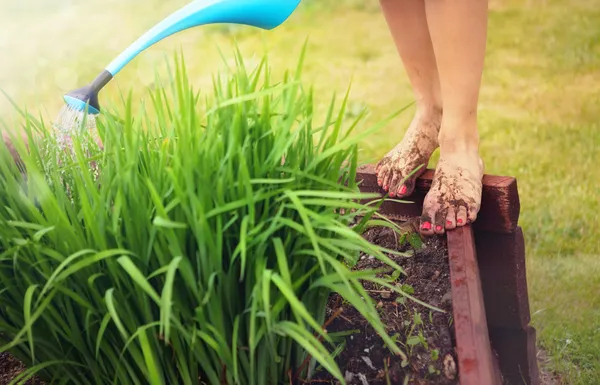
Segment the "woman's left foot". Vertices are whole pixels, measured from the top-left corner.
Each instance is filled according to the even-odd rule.
[[[420,230],[423,235],[443,234],[446,230],[450,230],[474,222],[480,209],[482,188],[482,180],[484,169],[483,162],[477,153],[458,153],[454,154],[442,154],[436,169],[431,189],[425,198],[420,226]]]

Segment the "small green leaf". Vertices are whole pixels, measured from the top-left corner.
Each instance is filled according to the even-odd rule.
[[[422,318],[420,314],[421,313],[415,312],[413,316],[413,323],[418,326],[423,324]]]
[[[28,240],[21,238],[12,238],[13,242],[18,246],[24,246],[28,244],[29,242]]]
[[[189,226],[188,225],[184,223],[175,222],[165,218],[159,216],[155,217],[152,224],[158,227],[174,229],[185,229]]]
[[[52,231],[55,229],[55,226],[51,226],[40,230],[35,233],[33,237],[34,242],[39,242],[43,236]]]
[[[424,244],[419,234],[415,233],[413,233],[409,235],[408,238],[409,243],[414,249],[418,250],[422,249]]]
[[[414,293],[414,289],[411,285],[405,284],[404,283],[401,287],[401,290],[406,293],[410,295],[413,295]]]

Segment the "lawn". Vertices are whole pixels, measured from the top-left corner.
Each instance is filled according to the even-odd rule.
[[[534,327],[538,329],[539,343],[548,352],[553,364],[570,384],[599,384],[600,378],[600,243],[597,236],[600,225],[600,201],[595,193],[600,171],[594,167],[600,157],[600,0],[491,1],[490,32],[480,107],[480,129],[486,173],[517,176],[522,202],[521,224],[526,236],[529,284]],[[154,80],[154,70],[164,71],[164,57],[180,47],[185,54],[191,79],[199,87],[209,84],[216,70],[224,70],[223,59],[233,61],[232,51],[234,39],[250,65],[268,49],[271,67],[279,71],[294,66],[305,38],[309,38],[304,80],[314,85],[321,108],[329,104],[332,92],[344,93],[351,81],[351,116],[365,106],[369,111],[368,122],[376,122],[413,100],[410,87],[376,2],[305,0],[296,14],[277,31],[263,32],[244,27],[212,27],[189,30],[162,42],[131,63],[101,94],[101,103],[119,102],[119,90],[134,86],[135,96],[142,98]],[[54,9],[39,7],[34,14],[13,0],[2,4],[0,40],[0,86],[19,103],[53,117],[62,105],[61,94],[91,80],[116,54],[153,24],[186,1],[148,2],[142,13],[132,1],[121,1],[53,2]],[[362,146],[362,160],[375,161],[400,139],[411,117],[412,108]],[[10,122],[12,110],[4,98],[0,102],[0,117]]]

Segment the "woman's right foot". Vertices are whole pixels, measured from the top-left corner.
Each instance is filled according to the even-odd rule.
[[[431,155],[438,147],[438,137],[442,116],[442,109],[433,109],[427,112],[417,112],[402,141],[387,154],[376,166],[376,170],[379,186],[389,193],[390,197],[402,198],[411,195],[414,190],[416,179],[426,171]]]

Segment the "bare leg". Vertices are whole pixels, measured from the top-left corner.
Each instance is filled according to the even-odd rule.
[[[443,233],[445,229],[451,229],[475,220],[480,207],[482,186],[483,164],[479,155],[479,138],[477,126],[477,107],[485,54],[487,29],[487,0],[425,0],[426,13],[439,73],[444,112],[439,137],[440,157],[432,187],[425,200],[421,226],[421,230],[424,234]]]
[[[442,116],[440,83],[432,43],[427,24],[424,0],[380,0],[381,6],[399,54],[402,60],[414,91],[417,105],[417,110],[414,118],[401,142],[386,155],[377,165],[378,183],[393,197],[401,197],[409,195],[413,192],[416,178],[425,171],[431,155],[438,148],[438,136]],[[406,177],[419,167],[419,171],[407,179]]]

